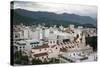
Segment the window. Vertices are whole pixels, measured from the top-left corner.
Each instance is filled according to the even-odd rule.
[[[47,57],[48,59],[48,56]]]
[[[44,57],[41,58],[44,59]]]
[[[44,58],[44,61],[46,61],[46,58]]]
[[[52,44],[52,41],[49,42]]]
[[[55,43],[55,41],[52,42]]]
[[[56,48],[57,50],[57,47]]]
[[[24,45],[23,48],[25,48]]]
[[[17,34],[16,36],[15,34],[15,38],[18,38]]]
[[[38,50],[41,51],[41,50],[42,49]]]
[[[75,53],[72,54],[75,56]]]
[[[71,46],[68,47],[71,48]]]

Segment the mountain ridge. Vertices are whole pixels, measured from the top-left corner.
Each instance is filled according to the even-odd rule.
[[[96,21],[92,18],[88,16],[81,16],[76,14],[68,14],[68,13],[57,14],[52,12],[45,12],[45,11],[29,11],[24,9],[13,9],[14,11],[13,12],[14,12],[15,16],[16,17],[16,15],[20,15],[22,17],[23,16],[23,17],[31,18],[31,20],[33,20],[33,21],[36,20],[36,21],[39,20],[39,19],[42,20],[41,22],[44,21],[45,22],[45,21],[47,22],[47,21],[64,21],[66,24],[68,21],[73,23],[79,23],[79,24],[92,24],[92,25],[96,25]],[[16,19],[16,18],[13,18]],[[46,20],[48,20],[46,21]],[[28,21],[28,20],[27,20]]]

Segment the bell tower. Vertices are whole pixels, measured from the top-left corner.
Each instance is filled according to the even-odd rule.
[[[80,45],[83,47],[86,45],[85,35],[83,33],[82,37],[82,41]]]

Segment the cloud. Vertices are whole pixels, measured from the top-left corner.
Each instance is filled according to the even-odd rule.
[[[32,2],[27,1],[29,2],[19,1],[15,1],[14,4],[14,9],[19,8],[26,9],[32,11],[43,11],[54,12],[58,14],[65,13],[72,13],[84,16],[88,16],[95,17],[97,16],[96,12],[97,14],[97,7],[95,6],[79,5],[69,4],[65,4],[51,3],[46,3],[38,2],[40,3]]]

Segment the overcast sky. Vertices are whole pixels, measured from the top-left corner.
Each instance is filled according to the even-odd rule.
[[[37,2],[39,3],[35,2],[29,2],[19,1],[15,1],[14,4],[14,9],[19,8],[20,8],[32,11],[43,11],[54,12],[58,14],[65,13],[77,14],[83,16],[90,16],[94,18],[96,18],[97,14],[97,7],[95,6],[84,5],[70,4],[63,4],[53,3],[49,3]]]

